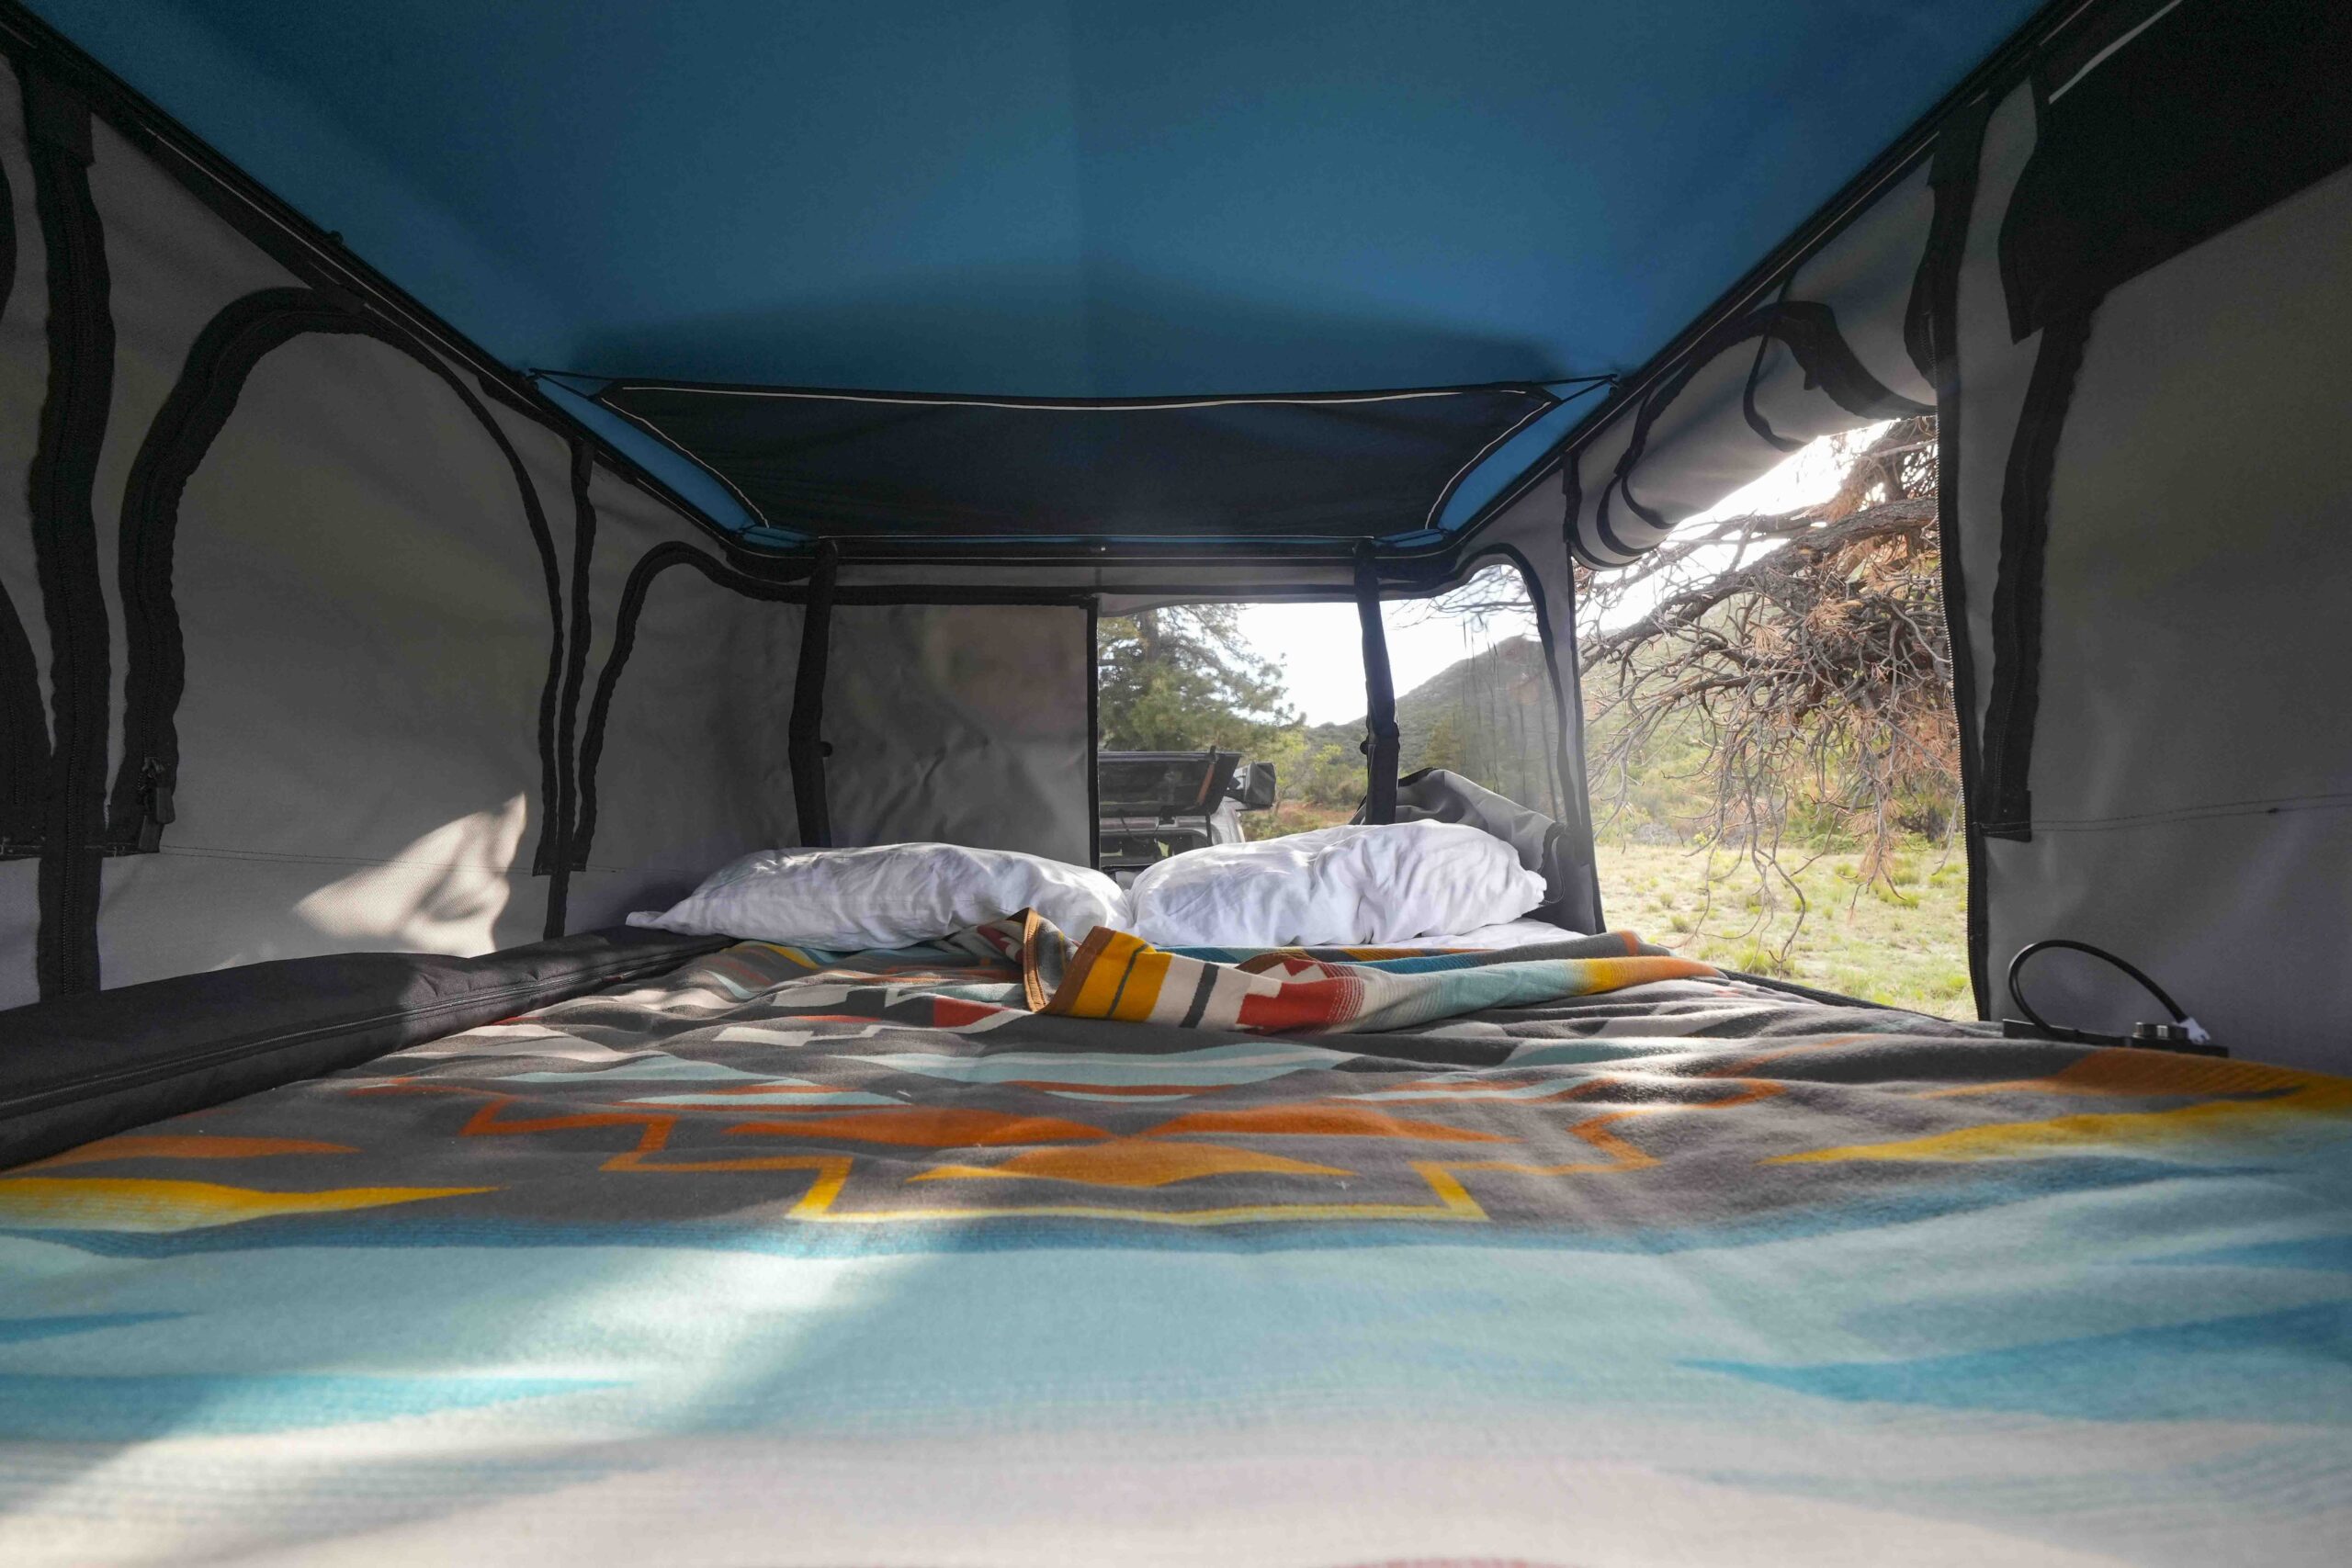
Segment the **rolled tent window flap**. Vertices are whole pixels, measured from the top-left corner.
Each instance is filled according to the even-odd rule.
[[[1934,412],[1934,389],[1905,345],[1905,328],[1936,208],[1925,155],[1841,229],[1789,266],[1765,299],[1717,324],[1655,376],[1634,378],[1572,437],[1557,463],[1566,492],[1569,546],[1579,560],[1597,569],[1624,564],[1666,540],[1676,526],[1758,478],[1812,440],[1877,421]]]

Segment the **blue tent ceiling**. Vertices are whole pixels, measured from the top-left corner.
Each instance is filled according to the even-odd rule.
[[[1482,4],[1382,0],[1078,0],[592,3],[588,0],[33,0],[45,17],[506,362],[675,378],[1060,397],[1322,390],[1555,378],[1642,361],[1959,78],[2033,9],[2029,0],[1645,0]]]
[[[1069,400],[1551,382],[1572,399],[1479,463],[1434,518],[1441,534],[1465,521],[1582,416],[1566,379],[1643,363],[2024,20],[2035,0],[669,0],[657,6],[614,0],[30,0],[44,17],[506,364],[675,379]],[[725,526],[786,545],[795,526],[764,527],[734,490],[591,400],[594,380],[543,386]]]

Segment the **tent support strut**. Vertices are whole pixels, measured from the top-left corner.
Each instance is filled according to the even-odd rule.
[[[1399,755],[1399,733],[1396,718],[1395,695],[1383,622],[1378,571],[1369,542],[1356,553],[1355,590],[1361,625],[1367,699],[1366,739],[1361,745],[1367,761],[1367,786],[1363,819],[1368,823],[1385,824],[1395,822]]]

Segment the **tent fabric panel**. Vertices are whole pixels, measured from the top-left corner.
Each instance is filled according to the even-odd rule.
[[[2349,1059],[2341,1021],[2352,998],[2345,974],[2344,935],[2352,926],[2352,807],[2340,800],[2302,809],[2260,807],[2177,819],[2142,818],[2075,832],[2041,827],[2031,840],[1987,840],[1984,887],[1996,1015],[2022,1017],[2004,981],[2010,958],[2028,943],[2053,935],[2091,942],[2127,959],[2152,976],[2235,1057],[2340,1074]],[[2035,959],[2021,981],[2038,1012],[2052,1023],[2114,1032],[2166,1017],[2156,1001],[2106,964],[2060,956]]]
[[[2039,134],[2035,158],[2004,222],[2000,259],[2017,336],[2093,307],[2111,290],[2352,162],[2352,13],[2341,6],[2290,4],[2248,7],[2194,5],[2158,17],[2132,3],[2111,8],[2125,20],[2084,28],[2083,48],[2111,38],[2117,51],[2079,60],[2083,49],[2054,51],[2035,73]]]
[[[282,346],[249,378],[232,419],[186,490],[173,548],[172,586],[185,651],[175,818],[156,853],[112,859],[101,926],[111,978],[130,982],[214,964],[362,946],[475,953],[534,938],[540,921],[528,861],[544,809],[539,722],[552,635],[538,550],[521,523],[514,478],[499,453],[436,378],[397,351],[364,338],[312,336]]]
[[[2126,281],[2053,314],[2019,313],[2018,278],[2001,261],[2037,152],[2047,80],[2011,91],[1989,116],[1960,288],[1958,410],[1954,524],[1967,604],[1958,649],[1977,688],[1971,720],[1984,757],[1969,803],[1984,869],[1975,892],[1994,1011],[2018,1012],[1999,977],[2012,953],[2042,937],[2088,940],[2140,964],[2239,1055],[2340,1071],[2347,1060],[2335,1022],[2352,1004],[2341,934],[2352,922],[2352,747],[2335,677],[2352,654],[2339,585],[2352,578],[2352,479],[2328,459],[2346,414],[2339,349],[2352,329],[2352,169],[2342,168],[2151,265],[2089,258]],[[2052,962],[2030,976],[2033,1005],[2054,1022],[2119,1030],[2157,1010],[2129,979],[2093,964]],[[2228,50],[2171,48],[2165,28],[2210,22],[2211,11],[2171,24],[2164,13],[2098,66],[2230,74]],[[2035,393],[2059,352],[2080,355],[2064,398]],[[2270,111],[2267,84],[2244,81],[2248,107],[2219,137]],[[2106,157],[2135,141],[2128,114],[2108,118]],[[2181,85],[2185,99],[2211,96],[2208,82]],[[2155,8],[2112,18],[2119,32]]]
[[[809,534],[845,536],[1127,537],[1377,537],[1430,528],[1453,485],[1488,451],[1555,402],[1541,387],[1494,387],[1338,398],[1127,404],[1048,404],[619,381],[603,389],[599,400],[654,431],[718,474],[767,525]]]
[[[1091,864],[1094,838],[1092,701],[1094,659],[1092,615],[1084,604],[865,605],[836,604],[824,703],[828,793],[835,844],[846,847],[905,840],[937,840],[1038,854],[1077,864]],[[789,682],[773,688],[778,707],[789,697]]]
[[[48,238],[33,208],[16,75],[0,77],[0,159],[18,257],[0,321],[0,582],[40,656],[30,670],[41,730],[60,681],[90,683],[104,724],[103,784],[83,795],[96,824],[74,850],[92,874],[96,982],[111,986],[267,958],[367,948],[479,953],[533,940],[543,930],[546,880],[533,874],[558,796],[563,711],[579,695],[563,654],[582,605],[567,580],[584,566],[572,439],[356,295],[305,287],[266,224],[246,231],[99,115],[89,118],[86,224],[107,264],[107,401],[75,447],[89,463],[94,626],[69,669],[54,669],[26,502],[28,469],[48,403]],[[34,1000],[43,908],[36,861],[0,859],[0,1007]],[[628,544],[708,536],[691,521],[599,468],[588,475]],[[146,814],[143,765],[161,734],[168,766],[162,820]]]
[[[600,517],[594,601],[602,638],[591,654],[597,682],[611,682],[608,712],[582,716],[582,798],[593,789],[593,834],[571,878],[569,924],[581,931],[616,923],[634,910],[667,908],[723,863],[749,852],[799,843],[789,759],[789,699],[800,646],[801,606],[752,597],[684,564],[658,571],[644,586],[641,610],[624,621],[628,575],[639,570],[673,527],[652,506],[620,503]],[[620,636],[628,637],[626,661],[615,668]]]
[[[2098,309],[2060,442],[2046,550],[2040,711],[2030,761],[2034,822],[2060,825],[2108,820],[2124,802],[2138,815],[2201,811],[2221,804],[2318,799],[2352,787],[2352,742],[2345,739],[2343,673],[2352,667],[2352,622],[2345,615],[2352,557],[2345,543],[2352,485],[2324,439],[2351,412],[2342,346],[2352,342],[2352,170],[2345,171],[2113,292]],[[2185,697],[2199,721],[2193,743],[2177,728]]]

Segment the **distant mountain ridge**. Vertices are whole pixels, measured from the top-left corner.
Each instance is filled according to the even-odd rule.
[[[1518,634],[1460,659],[1396,698],[1396,716],[1400,734],[1399,772],[1409,773],[1427,766],[1446,766],[1538,810],[1548,809],[1554,788],[1548,757],[1556,741],[1558,722],[1540,638]],[[1310,747],[1336,744],[1352,750],[1365,736],[1365,719],[1361,716],[1347,722],[1306,727]]]

